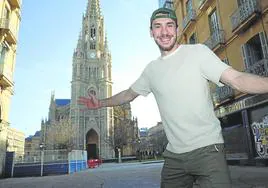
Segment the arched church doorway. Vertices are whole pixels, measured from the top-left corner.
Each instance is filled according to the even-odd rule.
[[[88,131],[86,135],[86,142],[87,156],[88,160],[91,159],[95,159],[99,158],[98,151],[99,153],[99,146],[98,142],[99,138],[97,132],[94,130],[92,129]]]

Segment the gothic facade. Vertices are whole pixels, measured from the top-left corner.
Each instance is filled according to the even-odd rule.
[[[88,155],[88,159],[95,158],[109,159],[114,158],[118,148],[122,149],[125,155],[135,155],[136,151],[136,144],[138,128],[137,119],[132,119],[130,104],[115,108],[124,113],[116,113],[113,108],[103,108],[95,110],[88,110],[82,105],[77,103],[80,96],[88,96],[89,93],[93,94],[99,99],[107,98],[112,96],[111,54],[108,48],[108,43],[106,35],[104,31],[104,19],[101,13],[100,4],[99,0],[89,0],[86,11],[82,19],[82,27],[75,50],[73,54],[71,92],[71,99],[56,99],[53,92],[51,96],[48,118],[47,120],[42,120],[41,127],[41,141],[46,145],[46,149],[55,149],[47,134],[52,127],[52,125],[59,124],[61,120],[69,119],[73,130],[72,135],[73,149],[80,150],[86,150]],[[122,125],[128,131],[127,134],[114,134],[122,128],[117,128]],[[123,145],[116,144],[114,140],[127,136]]]
[[[73,70],[71,86],[71,97],[70,114],[72,125],[77,127],[78,132],[76,137],[75,144],[78,149],[87,149],[89,158],[101,157],[104,158],[110,158],[114,156],[114,152],[110,146],[106,141],[107,137],[109,137],[112,129],[113,129],[113,108],[104,108],[97,110],[83,110],[84,106],[79,105],[77,101],[80,96],[88,96],[89,93],[96,95],[96,97],[100,99],[110,97],[112,94],[111,60],[111,55],[108,48],[107,39],[104,30],[104,19],[101,13],[99,0],[89,0],[86,12],[83,16],[82,23],[82,28],[75,51],[73,55]]]

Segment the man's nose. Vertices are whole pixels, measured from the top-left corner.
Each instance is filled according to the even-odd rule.
[[[161,32],[161,34],[167,34],[168,32],[167,31],[167,27],[163,26],[165,27],[162,27]]]

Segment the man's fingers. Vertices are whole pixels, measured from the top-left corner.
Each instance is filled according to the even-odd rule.
[[[87,102],[92,100],[92,98],[80,97],[79,98],[77,101],[79,103],[87,103]]]

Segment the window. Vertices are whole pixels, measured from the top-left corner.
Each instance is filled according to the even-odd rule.
[[[220,29],[218,19],[216,8],[209,16],[209,24],[211,35],[215,34],[216,32],[217,34]]]
[[[192,8],[193,10],[192,0],[188,0],[186,3],[186,13],[187,15],[191,14]]]
[[[6,43],[2,43],[1,45],[0,43],[0,64],[3,63],[4,63],[5,57],[7,54],[9,49],[7,44]]]
[[[196,38],[196,34],[194,32],[189,39],[189,44],[196,44],[197,42]]]
[[[95,40],[96,36],[96,29],[94,25],[92,27],[91,25],[91,30],[90,35],[92,40]]]
[[[88,91],[88,93],[93,95],[96,96],[96,92],[94,88],[89,88]]]
[[[93,50],[96,48],[96,44],[94,43],[90,43],[90,49]]]
[[[171,9],[173,9],[173,0],[166,0],[164,3],[163,7]]]
[[[267,38],[264,32],[261,32],[253,37],[249,40],[241,47],[242,49],[243,60],[246,68],[247,69],[253,65],[255,63],[263,59],[264,59],[268,58],[268,49]]]

